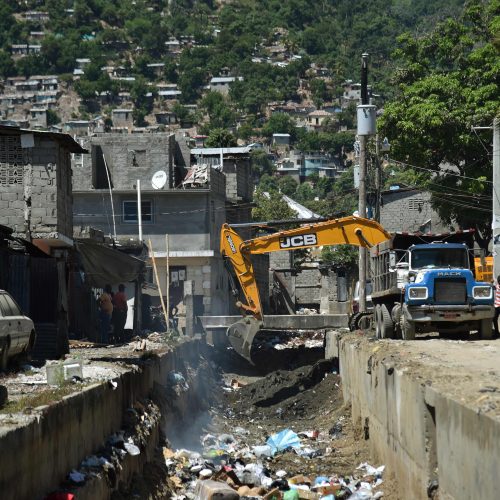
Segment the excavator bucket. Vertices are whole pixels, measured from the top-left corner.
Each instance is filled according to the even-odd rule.
[[[227,330],[227,335],[231,345],[237,353],[248,361],[253,365],[254,364],[251,358],[251,351],[254,338],[262,327],[263,323],[251,316],[243,318],[230,326]]]

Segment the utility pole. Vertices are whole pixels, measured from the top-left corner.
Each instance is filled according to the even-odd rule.
[[[495,117],[493,123],[493,212],[492,231],[494,245],[493,245],[494,267],[493,271],[495,283],[500,272],[500,117]]]
[[[360,148],[359,167],[359,190],[358,211],[359,217],[366,218],[366,183],[367,161],[367,135],[360,133],[359,105],[358,107],[358,137]],[[366,312],[366,287],[367,265],[367,249],[360,246],[359,253],[359,308],[360,312]],[[362,53],[361,80],[361,105],[368,105],[368,54]]]
[[[500,273],[500,117],[498,116],[493,119],[493,126],[473,126],[472,130],[476,132],[478,130],[489,130],[493,129],[493,149],[492,170],[493,168],[492,211],[493,263],[493,277],[495,284]]]
[[[362,53],[361,80],[361,104],[357,106],[357,132],[360,149],[359,162],[359,192],[358,213],[360,217],[366,218],[366,186],[367,164],[367,151],[368,137],[376,135],[376,106],[369,103],[368,90],[368,53]],[[367,270],[367,257],[368,253],[366,248],[360,248],[359,255],[359,309],[362,313],[366,311],[366,292]]]

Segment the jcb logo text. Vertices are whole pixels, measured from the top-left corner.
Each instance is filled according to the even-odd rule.
[[[317,238],[315,234],[306,234],[304,235],[300,235],[289,237],[280,238],[280,248],[284,249],[289,248],[308,246],[315,245],[317,244]]]

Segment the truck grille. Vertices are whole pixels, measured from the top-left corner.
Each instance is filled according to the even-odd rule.
[[[442,278],[434,280],[434,286],[435,302],[445,304],[465,304],[467,300],[467,294],[466,281],[465,279],[449,278]]]

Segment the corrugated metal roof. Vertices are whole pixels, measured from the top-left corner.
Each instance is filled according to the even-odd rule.
[[[243,147],[238,147],[216,148],[195,148],[190,150],[191,154],[201,156],[207,156],[220,155],[222,150],[222,154],[247,154],[251,152],[252,148],[247,146]]]
[[[20,136],[26,134],[32,134],[36,137],[51,139],[65,146],[69,152],[76,153],[88,153],[88,151],[81,147],[79,143],[74,140],[70,135],[60,133],[27,129],[21,129],[20,127],[16,127],[4,125],[0,125],[0,135],[9,136]]]

